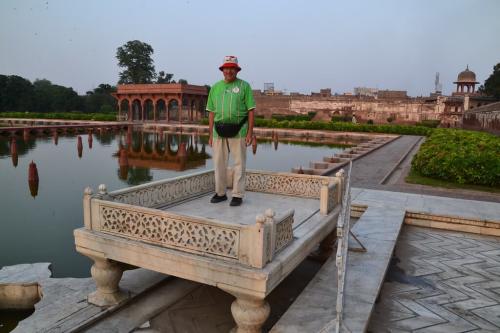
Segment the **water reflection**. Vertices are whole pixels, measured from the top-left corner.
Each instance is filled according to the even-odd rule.
[[[28,152],[36,147],[36,139],[33,137],[26,141],[22,140],[18,140],[15,136],[9,140],[4,140],[0,138],[0,158],[6,156],[12,156],[13,151],[12,150],[15,145],[15,151],[18,156],[22,156],[27,154]]]
[[[38,194],[39,183],[39,179],[37,167],[36,163],[32,161],[29,165],[28,174],[28,179],[29,189],[32,197],[35,198]]]
[[[12,138],[11,141],[10,151],[11,155],[12,162],[14,167],[17,167],[18,163],[18,159],[17,144],[15,138]]]
[[[83,145],[81,136],[78,136],[77,139],[77,147],[78,157],[81,158],[83,153]]]
[[[119,167],[118,172],[119,178],[125,180],[130,184],[137,184],[151,178],[148,172],[140,172],[141,169],[144,170],[149,168],[162,170],[183,171],[197,168],[205,166],[206,162],[210,157],[206,152],[205,144],[198,135],[185,135],[177,133],[165,132],[159,132],[127,131],[126,136],[120,135],[119,142],[119,149],[114,155],[118,160]],[[126,144],[122,143],[126,140]]]

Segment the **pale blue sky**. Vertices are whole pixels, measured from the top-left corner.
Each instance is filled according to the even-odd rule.
[[[243,70],[239,75],[255,88],[263,89],[263,82],[274,82],[276,88],[307,93],[329,87],[335,92],[349,92],[356,86],[407,90],[412,95],[427,95],[434,87],[434,73],[440,71],[444,93],[451,93],[456,75],[468,64],[481,82],[491,73],[494,65],[500,61],[500,0],[462,0],[306,1],[280,0],[268,1],[147,1],[59,0],[39,1],[1,0],[0,5],[0,74],[15,74],[31,79],[46,78],[55,83],[70,86],[82,94],[102,83],[117,83],[119,69],[115,58],[116,48],[130,40],[138,39],[153,45],[156,70],[174,73],[175,79],[184,78],[194,84],[211,84],[220,78],[218,67],[224,55],[238,55]]]

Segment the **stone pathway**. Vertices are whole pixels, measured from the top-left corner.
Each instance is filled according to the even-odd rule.
[[[477,331],[500,332],[500,238],[409,226],[404,226],[397,245],[393,264],[390,268],[370,324],[369,331],[376,332],[466,332]]]
[[[401,137],[371,153],[358,159],[353,162],[352,174],[351,178],[352,186],[359,187],[366,187],[370,185],[378,185],[392,170],[405,155],[411,147],[417,143],[422,138],[419,136],[401,136]]]

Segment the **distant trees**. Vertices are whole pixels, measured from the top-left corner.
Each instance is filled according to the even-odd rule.
[[[138,40],[134,40],[128,42],[122,46],[118,47],[116,57],[118,60],[118,66],[125,69],[119,73],[119,84],[140,83],[152,83],[156,76],[153,60],[151,57],[154,51],[152,47],[148,44]]]
[[[116,100],[111,94],[116,88],[108,84],[101,84],[92,91],[88,91],[86,95],[80,96],[72,88],[54,84],[50,81],[46,79],[37,79],[32,83],[28,80],[19,76],[11,75],[12,76],[0,75],[0,112],[44,112],[42,113],[57,112],[79,111],[88,112],[113,112],[117,109]]]
[[[485,80],[484,85],[479,86],[479,91],[487,95],[496,97],[496,98],[500,99],[500,63],[499,63],[495,65],[493,69],[493,73]]]
[[[112,113],[117,109],[117,102],[115,98],[110,94],[116,91],[116,87],[108,84],[100,84],[98,87],[91,91],[87,91],[86,96],[84,96],[85,104],[85,110],[89,112]]]
[[[0,75],[0,111],[6,110],[13,111],[24,111],[33,109],[35,95],[33,86],[30,81],[19,76],[11,75],[13,76]]]
[[[173,78],[173,74],[169,73],[165,73],[164,71],[160,71],[158,74],[156,83],[174,83],[172,79]]]
[[[74,110],[82,109],[82,101],[80,97],[72,88],[52,84],[49,80],[37,80],[33,83],[26,79],[15,75],[8,76],[4,75],[0,75],[0,112],[5,111],[24,112],[28,111],[37,112],[52,112],[57,111],[64,112]]]

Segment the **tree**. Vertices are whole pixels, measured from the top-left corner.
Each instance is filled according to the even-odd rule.
[[[110,113],[114,112],[117,108],[117,102],[115,98],[110,94],[116,91],[116,87],[108,84],[103,83],[96,88],[91,91],[88,91],[84,97],[85,103],[85,112],[95,112]]]
[[[125,69],[119,74],[120,78],[118,83],[122,84],[131,83],[151,83],[156,76],[153,60],[151,57],[154,51],[151,46],[138,40],[130,41],[117,49],[116,57],[118,60],[118,66]]]
[[[2,75],[0,79],[0,111],[14,111],[23,112],[31,110],[33,106],[34,93],[33,86],[29,80],[16,75],[6,76]]]
[[[81,110],[83,106],[83,99],[71,88],[52,84],[49,80],[43,79],[37,79],[33,84],[35,96],[35,101],[33,111],[38,112],[66,112],[70,111]]]
[[[179,79],[178,82],[180,84],[188,84],[188,81],[184,79]]]
[[[172,80],[172,79],[174,75],[170,73],[165,73],[164,71],[160,71],[158,74],[156,83],[173,83]]]
[[[485,80],[484,85],[481,85],[479,89],[480,92],[490,96],[493,96],[500,99],[500,63],[499,63],[495,65],[493,69],[493,73]]]

